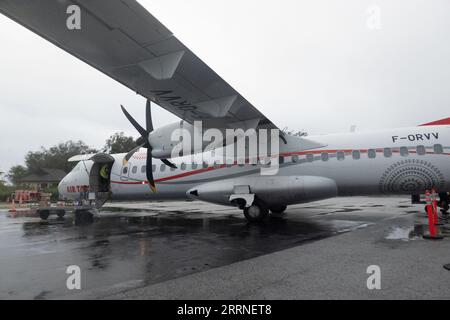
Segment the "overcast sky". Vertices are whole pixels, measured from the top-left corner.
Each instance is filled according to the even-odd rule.
[[[304,129],[311,134],[322,134],[347,131],[354,123],[359,130],[409,126],[450,116],[450,0],[280,0],[139,0],[142,4],[183,42],[280,128]],[[10,20],[0,14],[0,171],[7,171],[13,164],[22,164],[25,152],[71,139],[84,141],[94,147],[100,147],[111,133],[121,130],[137,136],[120,111],[119,105],[124,104],[137,116],[141,113],[143,123],[145,101],[126,88]],[[158,107],[154,115],[155,126],[168,124],[178,119]],[[381,29],[367,27],[378,25],[373,19],[373,4],[381,10]]]

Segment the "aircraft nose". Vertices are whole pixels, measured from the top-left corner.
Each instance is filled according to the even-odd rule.
[[[58,192],[60,196],[64,198],[67,195],[65,194],[66,188],[66,178],[64,178],[59,182],[58,187]]]

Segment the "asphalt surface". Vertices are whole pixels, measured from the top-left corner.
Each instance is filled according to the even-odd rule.
[[[197,202],[159,203],[124,203],[108,204],[91,223],[79,223],[71,214],[60,220],[53,216],[46,223],[37,218],[8,218],[6,210],[0,210],[0,299],[244,299],[367,299],[450,298],[450,272],[444,269],[443,265],[450,262],[450,243],[447,238],[439,242],[422,240],[426,222],[422,206],[412,206],[407,198],[344,198],[291,207],[283,219],[270,219],[262,225],[249,225],[239,210]],[[381,268],[382,290],[368,290],[367,285],[367,268],[373,264]],[[82,290],[68,290],[66,268],[73,265],[80,266]],[[450,232],[445,226],[440,228],[445,235]]]

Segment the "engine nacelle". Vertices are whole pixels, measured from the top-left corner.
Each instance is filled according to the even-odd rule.
[[[152,154],[154,158],[164,159],[168,159],[182,155],[187,155],[201,153],[207,146],[211,147],[211,141],[204,141],[200,130],[200,137],[195,136],[199,134],[195,129],[194,126],[184,121],[180,121],[157,129],[149,135],[149,141],[153,148]],[[223,141],[214,141],[214,147],[219,147],[223,146]],[[189,137],[191,141],[185,141],[187,144],[180,145],[180,141],[184,141],[186,137]],[[197,146],[194,140],[195,140],[197,138],[201,142]],[[174,156],[174,148],[178,148],[175,151],[176,154]]]
[[[153,157],[161,159],[167,159],[172,157],[173,150],[180,141],[172,141],[172,137],[174,132],[181,129],[185,129],[193,132],[193,127],[189,124],[183,121],[175,123],[156,129],[149,136],[149,141],[153,148],[152,153]]]
[[[336,197],[338,194],[337,186],[334,180],[322,177],[310,176],[255,176],[253,177],[248,177],[232,179],[214,182],[201,185],[188,191],[187,194],[190,198],[223,205],[234,205],[233,201],[240,200],[245,201],[245,206],[250,206],[256,196],[269,206],[290,205],[311,202]]]

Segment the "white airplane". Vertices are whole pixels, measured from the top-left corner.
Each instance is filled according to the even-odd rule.
[[[417,196],[433,188],[440,194],[440,205],[443,211],[449,210],[450,167],[450,118],[416,127],[361,133],[353,133],[308,137],[299,137],[280,133],[279,151],[275,155],[280,161],[280,167],[276,175],[261,175],[262,164],[237,164],[236,159],[227,164],[211,163],[212,153],[199,153],[194,147],[183,157],[172,158],[175,145],[171,138],[173,130],[183,128],[192,133],[194,121],[202,121],[204,128],[256,130],[277,129],[277,127],[180,42],[170,31],[134,0],[0,0],[0,12],[148,99],[145,130],[123,109],[124,113],[140,134],[139,147],[127,154],[101,154],[77,156],[69,160],[79,162],[72,172],[67,175],[58,187],[64,198],[78,199],[83,192],[93,194],[99,208],[108,200],[177,200],[194,199],[218,204],[240,207],[250,222],[261,221],[270,213],[282,213],[291,205],[310,202],[340,196],[412,194],[417,201]],[[151,101],[184,120],[153,131],[150,106]],[[99,175],[106,165],[108,175],[106,180]],[[234,145],[218,141],[224,150]],[[76,19],[81,17],[78,29]]]

